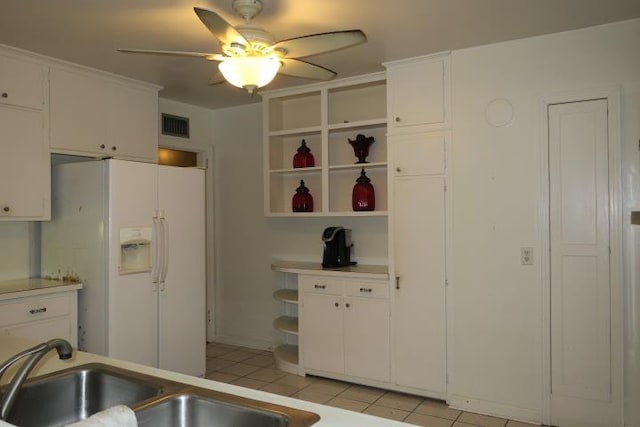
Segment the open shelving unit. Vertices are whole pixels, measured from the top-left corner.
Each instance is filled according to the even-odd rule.
[[[298,319],[297,315],[298,295],[297,289],[284,288],[276,290],[273,294],[274,299],[285,304],[287,314],[276,318],[273,323],[273,327],[287,336],[286,342],[278,345],[274,350],[274,356],[277,368],[286,372],[297,374],[299,373],[299,348],[297,344],[298,330]]]
[[[265,215],[273,217],[284,216],[387,216],[387,140],[386,76],[384,72],[368,75],[288,89],[264,92],[263,95]],[[362,168],[366,171],[376,191],[376,211],[354,212],[351,206],[351,192]],[[292,211],[291,199],[300,183],[303,179],[314,199],[314,212],[302,213]],[[365,164],[359,164],[347,139],[355,139],[358,134],[375,137],[375,141]],[[292,160],[303,139],[314,155],[315,167],[293,169]]]

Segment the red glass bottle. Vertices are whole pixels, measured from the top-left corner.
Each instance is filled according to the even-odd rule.
[[[315,167],[315,162],[313,154],[311,154],[310,148],[306,145],[306,141],[303,139],[301,143],[301,146],[297,149],[297,153],[293,156],[293,167],[296,168]]]
[[[371,211],[375,210],[375,191],[370,179],[367,177],[364,169],[362,169],[360,176],[357,180],[352,192],[352,207],[354,211]]]
[[[300,185],[297,189],[292,199],[292,212],[313,212],[313,198],[308,189],[305,185],[303,180],[301,180]]]

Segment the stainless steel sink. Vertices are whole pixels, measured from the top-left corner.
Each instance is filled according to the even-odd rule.
[[[162,380],[101,364],[88,364],[40,377],[25,383],[19,393],[7,420],[10,423],[25,427],[61,426],[78,421],[100,411],[119,404],[131,406],[159,396],[164,392],[166,387]]]
[[[197,426],[234,427],[309,427],[320,419],[318,415],[313,413],[244,398],[224,393],[213,392],[209,390],[196,389],[188,392],[163,397],[136,410],[136,415],[139,426],[158,427],[193,427]]]

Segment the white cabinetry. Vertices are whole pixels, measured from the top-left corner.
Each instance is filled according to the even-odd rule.
[[[450,138],[449,123],[449,57],[444,54],[385,64],[388,69],[388,78],[390,167],[393,171],[389,185],[391,192],[389,219],[391,270],[396,278],[396,288],[393,295],[393,336],[395,384],[401,389],[441,399],[446,396],[446,271],[447,154]]]
[[[387,204],[386,82],[384,72],[371,75],[290,89],[263,92],[265,212],[266,216],[375,216],[386,215]],[[367,212],[353,212],[351,202],[352,189],[363,167],[376,190],[376,210]],[[314,211],[309,213],[292,212],[291,200],[302,179],[314,198]],[[355,139],[358,134],[374,137],[375,143],[371,146],[367,164],[354,164],[357,160],[348,139]],[[304,139],[314,157],[315,167],[293,169],[293,157]]]
[[[19,336],[29,339],[35,342],[42,342],[54,338],[62,338],[68,340],[73,346],[77,346],[77,295],[75,290],[71,291],[42,295],[12,298],[0,301],[0,333]]]
[[[290,306],[297,308],[299,298],[297,289],[290,289],[286,288],[275,291],[273,295],[274,299],[283,303],[287,306],[286,315],[280,316],[274,320],[274,328],[282,332],[287,336],[286,342],[277,346],[274,350],[274,356],[278,369],[295,374],[299,374],[299,348],[297,344],[298,329],[298,324],[297,309],[293,314]]]
[[[390,339],[388,290],[389,284],[386,280],[331,278],[320,276],[300,276],[298,285],[302,288],[301,333],[303,368],[305,372],[345,378],[356,378],[372,381],[390,381]]]
[[[388,107],[391,132],[416,132],[443,128],[449,126],[450,122],[449,81],[449,54],[437,54],[429,56],[383,64],[387,67],[388,86],[393,89],[388,91]]]
[[[157,88],[71,69],[52,68],[50,72],[51,136],[50,146],[53,151],[61,153],[103,157],[111,157],[152,162],[157,162],[158,125],[157,112]]]
[[[45,220],[50,218],[50,162],[47,138],[46,85],[46,68],[41,64],[13,56],[0,54],[0,149],[3,154],[0,158],[0,180],[3,184],[0,194],[0,220]]]

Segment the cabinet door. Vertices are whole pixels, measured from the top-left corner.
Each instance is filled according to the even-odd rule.
[[[9,326],[2,329],[6,334],[25,338],[37,343],[44,342],[56,338],[61,338],[67,340],[75,346],[76,344],[72,334],[73,322],[71,316],[65,316],[41,322],[33,322]]]
[[[109,154],[107,150],[106,129],[105,117],[108,110],[104,101],[108,94],[108,90],[101,82],[86,75],[58,69],[50,69],[50,145],[52,149],[67,150],[84,154]]]
[[[45,68],[38,64],[6,56],[0,56],[0,104],[19,106],[37,109],[42,109],[44,102],[44,84]]]
[[[447,118],[445,100],[446,91],[445,80],[446,62],[449,58],[437,58],[424,61],[389,65],[388,74],[388,90],[389,114],[390,125],[392,129],[403,128],[408,126],[427,125],[431,126],[444,124]]]
[[[396,136],[390,137],[393,153],[393,158],[394,176],[399,177],[403,176],[422,175],[443,175],[445,168],[445,156],[446,138],[444,134],[422,134]]]
[[[0,158],[0,180],[3,184],[0,190],[0,219],[48,219],[50,215],[50,165],[49,154],[44,131],[44,117],[40,111],[14,108],[0,106],[0,127],[1,131],[0,148],[3,154]]]
[[[344,329],[345,361],[345,374],[380,381],[390,381],[390,331],[389,302],[384,300],[361,298],[347,298],[345,302]]]
[[[394,179],[394,195],[393,230],[395,272],[399,279],[399,288],[395,292],[394,329],[396,382],[400,385],[441,393],[446,391],[445,269],[445,200],[443,178],[426,177],[398,178]]]
[[[303,322],[301,331],[303,354],[303,368],[338,373],[344,373],[343,313],[343,301],[340,297],[306,293],[303,295],[301,321]]]

